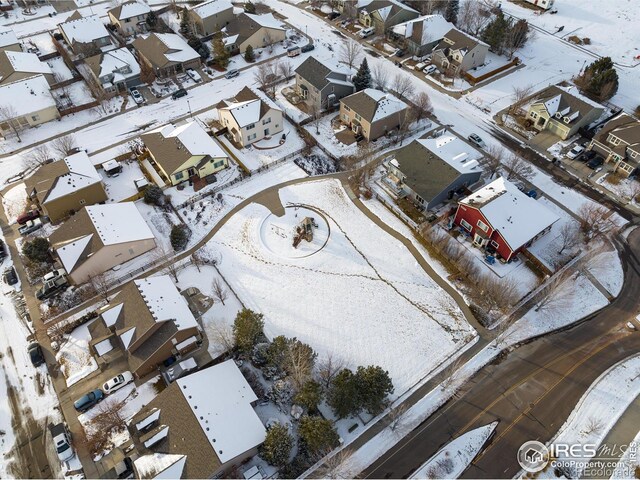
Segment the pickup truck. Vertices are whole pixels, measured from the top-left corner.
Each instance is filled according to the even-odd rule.
[[[68,285],[68,281],[65,276],[45,281],[42,287],[36,291],[36,299],[41,300],[48,299],[60,291],[65,289]]]
[[[37,218],[32,220],[27,221],[23,226],[19,227],[18,231],[22,235],[26,235],[38,230],[43,226],[41,218]]]

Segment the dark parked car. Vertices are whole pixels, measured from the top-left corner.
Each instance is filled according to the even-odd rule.
[[[40,216],[40,212],[36,210],[33,210],[25,212],[18,216],[16,220],[18,224],[23,225],[28,221],[39,217]]]
[[[85,412],[97,404],[104,399],[104,395],[101,389],[97,389],[83,396],[74,402],[74,408],[81,413]]]
[[[397,57],[401,57],[405,55],[405,50],[401,49],[397,49],[394,54]]]
[[[314,44],[308,44],[301,47],[301,52],[303,53],[308,52],[314,50],[315,47]]]
[[[579,160],[583,162],[587,162],[593,159],[597,154],[595,151],[591,150],[584,152],[579,158]]]
[[[9,285],[13,285],[17,283],[18,282],[18,278],[15,270],[13,266],[10,266],[5,269],[3,273],[3,277],[5,282]]]
[[[596,156],[586,164],[588,167],[595,170],[597,168],[603,165],[604,163],[604,159],[600,156]]]
[[[172,94],[172,99],[175,100],[184,96],[188,96],[188,92],[184,89],[179,89]]]
[[[30,356],[31,361],[34,367],[38,367],[44,363],[44,358],[42,350],[38,343],[33,343],[28,346],[28,352]]]

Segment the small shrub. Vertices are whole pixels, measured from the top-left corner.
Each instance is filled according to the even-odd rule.
[[[165,204],[165,200],[163,191],[156,185],[150,185],[145,188],[144,193],[144,202],[148,204],[159,206],[163,206]]]
[[[22,254],[29,260],[33,262],[41,263],[45,262],[49,263],[52,259],[49,250],[49,243],[47,239],[43,237],[37,237],[30,241],[24,243],[22,249]]]
[[[575,35],[571,35],[573,36],[568,37],[568,41],[569,41],[575,44],[580,45],[583,43],[581,39],[577,36]]]
[[[182,225],[173,225],[170,235],[170,241],[172,246],[175,251],[181,251],[185,249],[188,243],[189,239],[189,232],[186,226]]]
[[[590,38],[586,37],[582,39],[583,44],[586,45],[590,45],[591,43],[591,42]]]

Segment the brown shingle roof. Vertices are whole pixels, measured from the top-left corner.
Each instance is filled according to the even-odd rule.
[[[25,179],[25,185],[28,196],[35,190],[39,202],[43,203],[48,193],[53,187],[58,178],[63,175],[69,173],[69,169],[64,160],[61,160],[40,166],[33,175]]]
[[[57,249],[88,235],[92,236],[75,265],[77,267],[92,254],[100,250],[104,245],[99,234],[96,229],[94,224],[89,215],[86,208],[83,208],[69,219],[63,223],[60,227],[53,231],[49,238],[50,243],[53,248]]]

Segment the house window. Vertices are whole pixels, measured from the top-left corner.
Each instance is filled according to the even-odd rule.
[[[331,86],[331,92],[333,93],[335,91],[335,87],[333,86]]]
[[[262,124],[265,125],[271,123],[271,117],[266,118],[268,119],[263,120]]]
[[[38,121],[40,119],[39,115],[36,114],[31,116],[33,122],[34,121]]]
[[[246,129],[249,130],[253,129],[254,127],[255,129],[255,124],[251,124],[247,125]]]
[[[486,233],[489,229],[488,225],[483,222],[480,220],[478,220],[477,225],[480,229]]]
[[[174,176],[176,180],[181,180],[184,176],[183,172],[179,172],[174,175]]]
[[[424,199],[422,197],[418,196],[416,196],[416,198],[420,204],[424,204]]]
[[[134,255],[135,252],[133,248],[129,248],[129,253],[130,255]]]
[[[254,140],[256,138],[256,134],[255,133],[250,135],[247,138],[248,141]]]
[[[358,114],[356,112],[355,117],[355,119],[359,121],[363,118]]]
[[[532,111],[531,113],[530,111],[530,116],[532,119],[536,119],[538,116],[538,114],[536,112]]]
[[[493,240],[492,241],[491,239],[490,244],[493,248],[499,248],[499,243]]]
[[[348,116],[347,114],[343,114],[343,119],[344,121],[348,121]]]
[[[222,161],[219,161],[215,163],[214,164],[214,168],[219,168],[223,166],[225,162],[223,161],[225,160],[220,160]]]
[[[466,230],[470,232],[471,232],[472,228],[471,224],[469,224],[466,220],[462,219],[460,221],[460,225]]]
[[[351,111],[350,107],[346,106],[348,105],[343,104],[344,110],[347,111]]]
[[[620,143],[620,139],[611,134],[610,133],[608,140],[608,142],[612,144],[613,145],[617,145]]]
[[[85,205],[86,201],[87,200],[81,199],[79,201],[80,206],[81,205]]]
[[[630,150],[630,157],[632,158],[636,158],[638,154],[638,153],[632,150]]]

